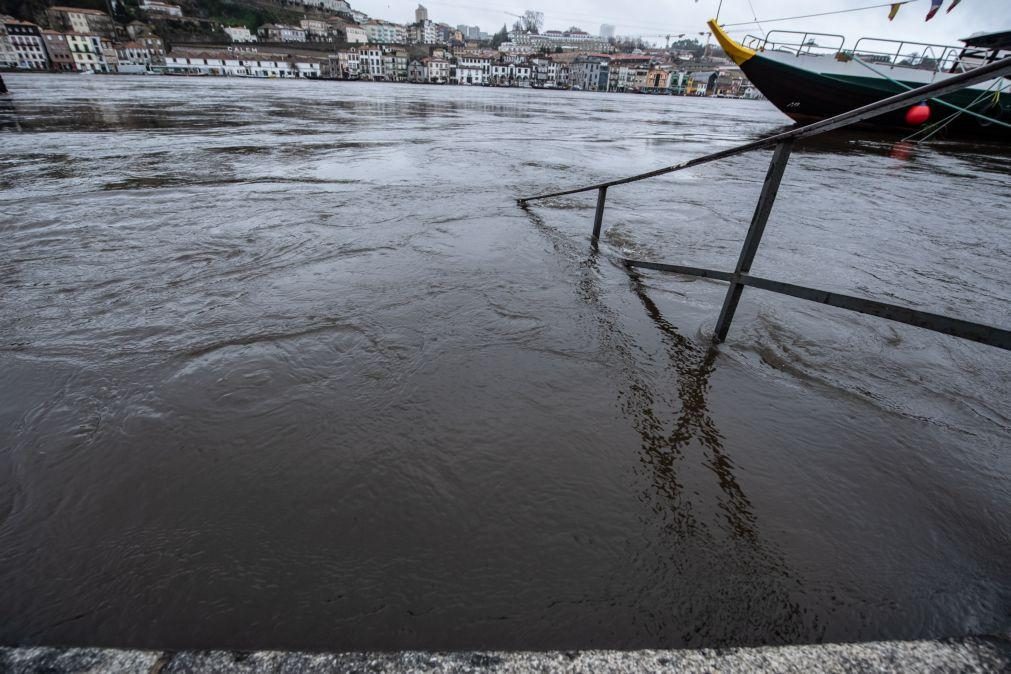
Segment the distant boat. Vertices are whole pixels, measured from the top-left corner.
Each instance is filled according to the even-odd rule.
[[[713,19],[708,24],[721,47],[762,94],[793,120],[804,123],[833,116],[907,90],[963,72],[998,59],[1011,58],[1011,31],[979,33],[964,39],[962,47],[862,38],[847,49],[842,35],[773,30],[762,38],[750,36],[740,43],[732,39]],[[943,124],[942,132],[947,135],[987,137],[1011,141],[1011,78],[996,78],[941,98],[947,105],[929,100],[930,114],[927,124]],[[926,126],[907,121],[908,108],[876,118],[866,125],[910,130]]]

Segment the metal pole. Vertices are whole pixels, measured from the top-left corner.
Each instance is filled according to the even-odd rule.
[[[595,242],[599,239],[602,224],[607,188],[606,186],[598,188],[598,198],[596,208],[593,231],[591,239]]]
[[[715,343],[723,342],[726,338],[744,287],[741,281],[741,276],[749,272],[762,238],[766,224],[776,198],[779,186],[792,149],[793,139],[788,139],[777,145],[770,163],[761,193],[731,281],[716,326],[714,338]]]

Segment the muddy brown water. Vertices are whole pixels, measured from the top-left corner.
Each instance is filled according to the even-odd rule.
[[[782,129],[786,119],[765,102],[386,84],[13,74],[0,116],[0,643],[311,649],[677,647],[952,636],[1005,630],[1011,623],[1011,365],[1005,351],[793,299],[747,289],[727,344],[707,349],[725,286],[648,271],[632,276],[616,261],[623,256],[731,269],[766,169],[766,152],[610,190],[600,252],[589,247],[593,194],[517,208],[516,197],[649,170]],[[1005,147],[940,144],[906,151],[889,138],[841,134],[797,146],[754,268],[757,274],[1004,326],[1010,323],[1011,160]]]

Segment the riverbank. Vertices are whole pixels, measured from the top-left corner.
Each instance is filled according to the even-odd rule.
[[[430,80],[386,75],[373,77],[366,75],[342,76],[325,74],[321,64],[305,60],[299,61],[295,54],[281,55],[263,55],[266,60],[246,60],[240,68],[238,59],[223,58],[219,53],[217,58],[202,58],[209,55],[201,51],[201,58],[169,57],[170,64],[150,67],[140,66],[121,66],[118,72],[39,72],[20,70],[0,70],[0,77],[7,75],[54,76],[78,75],[89,76],[159,76],[212,78],[218,80],[238,79],[259,80],[306,80],[347,83],[394,84],[529,90],[550,92],[567,91],[595,94],[622,94],[743,100],[764,100],[763,96],[751,87],[746,94],[706,93],[704,89],[695,89],[691,94],[687,88],[620,88],[604,90],[583,89],[579,86],[537,83],[526,80],[489,81],[481,83],[472,83],[447,80]]]
[[[749,648],[681,650],[500,652],[470,651],[438,653],[420,651],[325,653],[277,651],[234,652],[230,651],[167,651],[71,648],[0,648],[0,669],[11,674],[26,674],[43,671],[53,674],[82,674],[86,672],[104,672],[122,674],[176,674],[211,671],[220,674],[263,674],[279,672],[500,672],[707,672],[718,671],[727,674],[761,671],[840,672],[866,671],[883,672],[1002,672],[1011,667],[1011,642],[1002,637],[971,637],[958,640],[861,643]]]

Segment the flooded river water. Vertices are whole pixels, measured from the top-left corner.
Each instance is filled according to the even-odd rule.
[[[515,198],[647,170],[753,139],[787,122],[766,102],[361,83],[4,75],[13,95],[0,109],[0,643],[311,649],[670,647],[950,636],[1001,631],[1011,625],[1011,364],[1006,351],[752,289],[746,290],[727,344],[706,349],[725,289],[721,283],[649,272],[631,276],[617,261],[621,256],[732,269],[770,156],[762,152],[610,190],[600,252],[591,251],[592,193],[518,208]],[[1008,148],[944,145],[897,152],[890,139],[841,134],[796,148],[754,268],[756,274],[1007,327],[1011,313]]]

